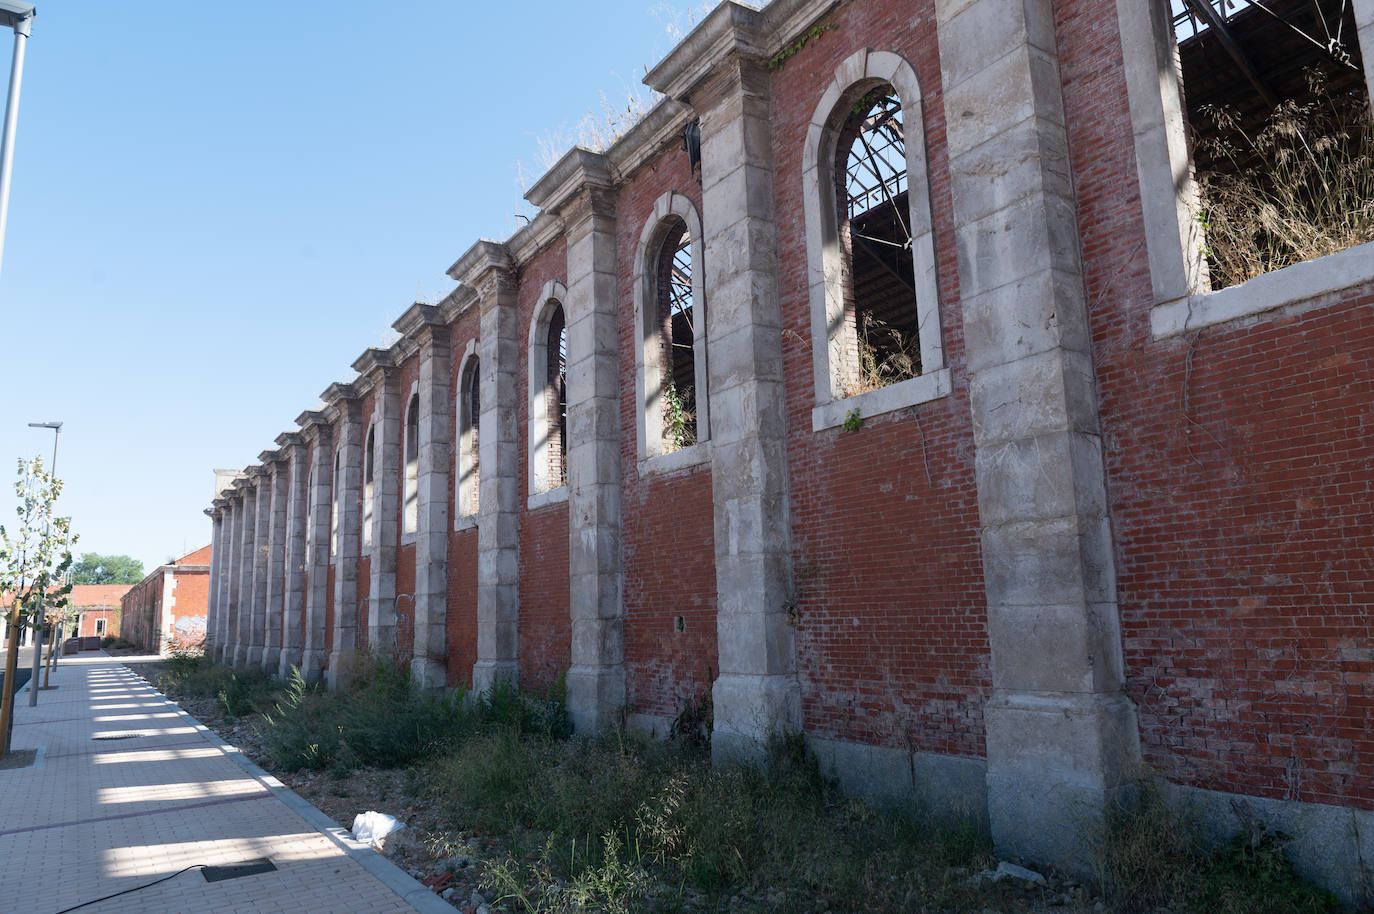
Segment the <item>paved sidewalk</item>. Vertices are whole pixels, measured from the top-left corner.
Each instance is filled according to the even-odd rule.
[[[13,746],[41,750],[34,767],[0,772],[0,910],[50,914],[165,877],[194,864],[229,865],[266,857],[277,870],[210,883],[195,869],[151,887],[79,909],[83,912],[162,914],[166,912],[397,912],[454,910],[381,855],[356,843],[323,815],[178,709],[120,662],[103,654],[63,659],[52,680],[57,689],[40,693],[38,707],[28,708],[26,690],[17,696]]]

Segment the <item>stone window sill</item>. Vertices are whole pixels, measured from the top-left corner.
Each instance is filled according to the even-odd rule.
[[[527,509],[531,511],[556,504],[565,503],[568,499],[568,488],[566,484],[544,492],[531,494],[527,501]]]
[[[899,409],[935,400],[950,395],[952,388],[951,374],[947,367],[871,391],[816,406],[812,412],[813,432],[841,426],[850,412],[857,409],[860,416],[866,419]]]
[[[1241,284],[1156,305],[1150,314],[1152,336],[1156,340],[1171,338],[1199,328],[1221,324],[1291,306],[1298,313],[1327,304],[1325,296],[1374,280],[1374,242],[1369,242],[1331,255],[1293,265],[1255,277]]]
[[[681,471],[694,468],[708,463],[710,458],[710,447],[708,441],[703,441],[672,452],[642,458],[638,463],[638,472],[641,479],[672,474]]]
[[[471,514],[463,515],[456,518],[454,524],[454,532],[464,531],[477,528],[478,522],[478,516],[475,512]]]

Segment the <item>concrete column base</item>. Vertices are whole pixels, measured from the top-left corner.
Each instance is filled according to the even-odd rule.
[[[264,671],[270,675],[277,675],[279,670],[281,658],[281,651],[277,648],[269,648],[264,649],[261,661],[261,666]]]
[[[247,661],[248,648],[242,645],[238,645],[233,648],[230,661],[230,665],[237,669],[242,668],[246,665]]]
[[[722,673],[715,681],[712,692],[714,719],[711,743],[713,762],[757,763],[764,761],[770,741],[801,731],[801,712],[799,683],[793,674],[758,675]]]
[[[987,703],[984,710],[988,749],[988,813],[995,846],[998,854],[1020,856],[1077,874],[1091,875],[1094,859],[1093,843],[1106,812],[1130,790],[1134,761],[1139,758],[1138,731],[1133,704],[1122,693],[998,694]]]
[[[442,661],[433,659],[416,657],[410,662],[410,673],[412,684],[424,691],[430,693],[437,693],[447,687],[447,671],[446,664]]]
[[[285,679],[290,677],[293,666],[299,668],[301,664],[300,652],[289,649],[283,649],[280,654],[276,673],[280,678]]]
[[[567,697],[567,709],[577,734],[588,735],[624,726],[626,701],[625,675],[623,666],[571,667],[566,675]]]
[[[253,668],[261,668],[263,663],[263,648],[260,646],[250,646],[247,650],[245,657],[245,662],[248,667]]]
[[[302,673],[306,681],[314,683],[321,681],[325,663],[325,653],[321,650],[307,650],[303,652],[301,666]]]
[[[502,661],[478,661],[473,667],[473,694],[480,695],[489,692],[493,686],[500,682],[507,682],[513,684],[518,684],[518,662],[513,660]]]

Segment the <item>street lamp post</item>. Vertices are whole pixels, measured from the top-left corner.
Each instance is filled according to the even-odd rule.
[[[0,25],[12,28],[15,38],[3,129],[0,139],[0,258],[2,258],[7,219],[15,137],[25,49],[36,11],[33,3],[10,0],[0,0]]]
[[[39,599],[38,624],[34,631],[33,656],[29,695],[29,706],[36,706],[39,687],[39,676],[41,665],[41,652],[43,637],[42,624],[45,610],[43,603],[44,594],[40,594]],[[28,423],[29,427],[50,429],[54,431],[54,444],[52,464],[49,469],[49,475],[56,480],[56,465],[58,441],[63,423],[59,421]]]

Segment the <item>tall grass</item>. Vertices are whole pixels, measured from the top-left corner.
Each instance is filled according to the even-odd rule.
[[[562,742],[498,727],[464,740],[449,757],[431,766],[425,779],[458,819],[513,837],[509,858],[489,868],[483,885],[491,892],[522,911],[673,909],[688,891],[715,897],[746,896],[755,910],[919,910],[928,902],[938,907],[984,897],[988,889],[971,886],[954,870],[992,863],[985,840],[975,828],[952,832],[933,823],[881,812],[841,794],[794,741],[778,745],[764,767],[714,768],[702,754],[614,735],[582,742]]]
[[[1286,100],[1273,111],[1262,128],[1252,134],[1244,129],[1234,111],[1208,106],[1202,111],[1217,127],[1217,136],[1205,146],[1215,166],[1198,176],[1212,288],[1237,284],[1257,275],[1374,240],[1374,131],[1371,126],[1367,96],[1330,93],[1318,73],[1308,73],[1309,95],[1304,101]]]
[[[1113,910],[1128,914],[1146,914],[1160,909],[1197,914],[1316,914],[1341,910],[1336,897],[1301,880],[1284,853],[1288,836],[1254,825],[1220,848],[1211,847],[1194,825],[1168,805],[1163,793],[1163,785],[1152,776],[1140,779],[1136,804],[1116,809],[1109,815],[1101,842],[1102,885]]]

